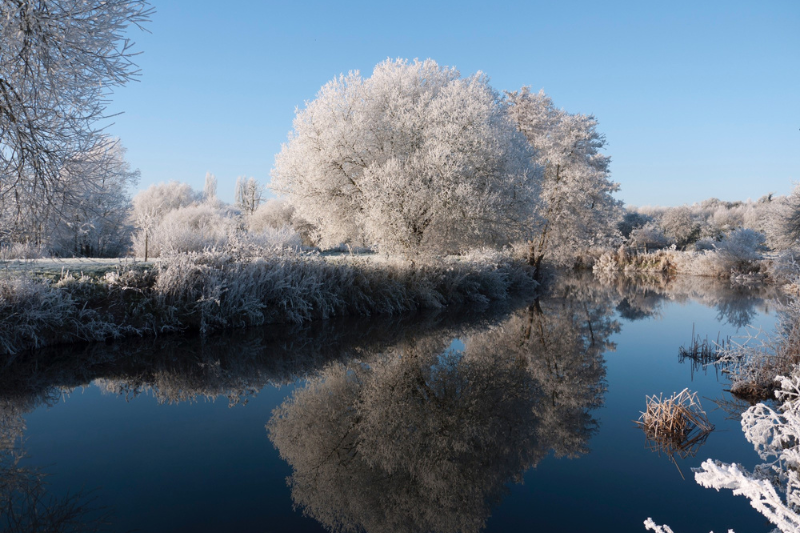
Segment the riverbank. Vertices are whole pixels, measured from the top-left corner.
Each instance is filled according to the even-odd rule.
[[[263,258],[234,251],[177,254],[151,263],[121,264],[106,272],[43,274],[7,271],[0,281],[0,354],[4,355],[56,344],[191,331],[205,335],[221,330],[273,323],[299,323],[338,316],[388,315],[460,304],[482,305],[534,291],[536,285],[526,264],[503,253],[485,252],[415,263],[398,259],[375,260],[353,257],[346,260],[288,251],[274,251]]]

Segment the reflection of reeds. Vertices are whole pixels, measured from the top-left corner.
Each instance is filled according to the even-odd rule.
[[[697,393],[691,393],[686,389],[667,398],[661,396],[646,396],[647,407],[636,423],[644,430],[647,439],[646,446],[652,451],[666,454],[676,466],[675,455],[683,459],[694,456],[703,444],[714,427],[710,422],[697,397]]]
[[[691,361],[692,380],[695,372],[701,370],[705,371],[709,365],[715,365],[715,371],[725,364],[720,364],[720,360],[725,350],[729,348],[731,344],[730,338],[720,340],[719,333],[716,341],[709,341],[708,337],[702,338],[699,334],[695,335],[695,329],[693,323],[692,335],[690,343],[686,346],[679,347],[679,363],[684,363],[687,359]]]

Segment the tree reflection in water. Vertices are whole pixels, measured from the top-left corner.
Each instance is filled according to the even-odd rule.
[[[40,469],[23,467],[24,452],[21,447],[25,427],[23,406],[4,400],[0,400],[0,531],[7,533],[24,533],[42,532],[65,533],[85,533],[102,531],[108,523],[108,515],[105,509],[96,506],[92,496],[81,490],[61,496],[55,496],[48,493],[47,474]]]
[[[587,442],[598,426],[589,412],[602,404],[605,371],[602,357],[609,335],[619,328],[611,318],[612,306],[569,298],[538,301],[494,327],[463,337],[463,349],[449,347],[450,337],[434,336],[410,337],[388,350],[356,360],[331,364],[276,409],[268,425],[269,437],[294,470],[289,482],[294,503],[329,529],[337,531],[477,531],[482,529],[493,505],[500,501],[510,481],[521,481],[523,473],[552,451],[558,456],[574,457],[588,451]]]
[[[467,315],[450,312],[313,323],[303,327],[255,328],[200,340],[178,336],[43,350],[0,359],[0,449],[11,450],[24,431],[23,415],[42,406],[56,404],[73,389],[92,383],[129,399],[148,393],[163,403],[189,402],[202,398],[224,398],[232,405],[245,403],[266,386],[307,382],[277,410],[269,424],[270,438],[294,470],[291,482],[294,503],[332,530],[479,531],[511,481],[521,481],[523,473],[549,453],[573,457],[587,452],[589,439],[598,426],[590,412],[602,403],[604,389],[603,351],[613,348],[607,340],[619,327],[613,316],[636,320],[658,315],[662,300],[695,301],[717,309],[721,318],[737,326],[767,303],[768,291],[740,293],[712,279],[640,277],[588,278],[563,277],[550,281],[548,295],[530,305]],[[0,482],[4,488],[17,484],[15,456],[6,454]],[[29,470],[29,494],[44,495],[41,472]]]

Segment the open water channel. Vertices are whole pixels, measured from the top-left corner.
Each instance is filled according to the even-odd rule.
[[[0,527],[8,527],[9,517],[27,520],[64,516],[94,530],[159,532],[256,531],[506,531],[643,532],[647,516],[679,533],[719,531],[766,532],[772,529],[744,498],[698,486],[690,470],[708,457],[752,467],[761,461],[741,432],[738,413],[747,406],[727,395],[724,374],[679,358],[679,346],[688,345],[693,330],[712,339],[746,334],[748,324],[770,330],[777,316],[767,290],[738,289],[705,279],[605,280],[564,278],[555,283],[547,296],[502,307],[423,313],[403,317],[331,320],[302,327],[286,326],[238,331],[204,340],[175,336],[46,350],[5,361],[0,372],[0,487],[13,487],[13,506],[5,505]],[[716,430],[685,458],[652,451],[634,421],[645,407],[645,395],[670,394],[686,388],[697,392]]]

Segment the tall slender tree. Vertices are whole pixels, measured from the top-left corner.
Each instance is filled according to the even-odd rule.
[[[622,215],[621,203],[612,196],[619,186],[610,179],[610,158],[600,153],[606,143],[605,137],[597,131],[597,121],[593,115],[571,114],[554,106],[552,99],[543,92],[531,93],[527,86],[518,91],[504,93],[508,114],[535,150],[537,159],[544,167],[540,201],[537,205],[540,218],[533,237],[529,242],[529,262],[538,269],[545,257],[557,263],[568,263],[576,251],[606,241],[617,233],[616,226]]]

